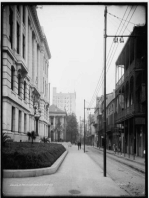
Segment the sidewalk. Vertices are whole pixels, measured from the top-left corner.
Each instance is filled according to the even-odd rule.
[[[140,158],[142,157],[135,156],[135,159],[133,158],[134,156],[132,155],[131,154],[129,159],[128,153],[127,155],[126,153],[124,158],[124,153],[121,154],[120,152],[117,152],[115,155],[114,152],[111,150],[106,149],[106,153],[110,155],[107,156],[111,157],[110,156],[116,160],[125,164],[138,170],[144,173],[145,173],[145,158]],[[94,148],[99,150],[99,151],[103,152],[103,148],[94,147]]]
[[[103,177],[103,170],[95,163],[91,159],[86,153],[84,153],[83,149],[79,150],[77,146],[73,145],[68,148],[69,151],[65,159],[61,165],[59,169],[55,174],[36,177],[24,178],[3,178],[3,186],[2,190],[5,195],[10,196],[8,195],[15,196],[72,196],[119,196],[128,196],[127,192],[123,191],[107,174],[107,177]]]

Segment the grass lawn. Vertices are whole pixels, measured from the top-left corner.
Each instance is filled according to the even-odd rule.
[[[30,142],[10,142],[12,143],[7,143],[5,147],[2,148],[2,168],[5,169],[28,169],[39,168],[50,167],[65,151],[66,150],[64,146],[60,144],[52,143],[38,143],[34,142],[32,145]]]

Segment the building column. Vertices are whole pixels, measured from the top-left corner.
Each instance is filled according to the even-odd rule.
[[[25,58],[27,65],[26,63],[27,67],[29,67],[28,62],[28,38],[29,40],[28,35],[28,10],[26,6],[25,7],[25,14],[24,12],[25,16],[25,29],[26,27],[25,31],[26,29],[25,36]]]
[[[25,101],[26,101],[28,105],[29,103],[29,84],[26,80],[26,87],[25,94],[26,92],[26,97]]]
[[[18,132],[18,125],[19,117],[18,112],[19,112],[18,108],[15,108],[15,130],[14,128],[15,132],[19,133]]]
[[[130,120],[128,118],[128,156],[130,159]]]
[[[40,77],[39,75],[40,81],[39,79],[40,85],[39,83],[40,90],[39,88],[40,92],[43,92],[43,50],[41,45],[40,47],[40,62],[39,73]]]
[[[23,39],[23,33],[22,20],[22,6],[20,6],[20,25],[19,23],[20,27],[20,37],[19,50],[20,53],[19,53],[23,58],[23,49],[22,51],[23,41],[22,43]]]
[[[20,85],[20,95],[23,100],[24,92],[24,85],[23,87],[24,83],[24,80],[21,76]]]
[[[16,69],[15,68],[14,77],[14,91],[17,95],[18,93],[18,73]]]
[[[38,67],[37,56],[37,41],[35,36],[34,45],[34,82],[37,87],[38,85],[37,72]]]
[[[33,77],[32,76],[32,43],[33,45],[32,38],[32,30],[30,24],[28,24],[28,62],[29,72],[29,76]]]
[[[35,82],[35,35],[33,31],[32,33],[32,79],[33,85]]]
[[[37,76],[38,82],[37,80],[38,84],[38,88],[40,93],[41,92],[40,85],[41,81],[40,77],[41,79],[40,74],[41,76],[40,71],[40,66],[41,68],[40,63],[40,48],[38,44],[37,49]]]
[[[135,159],[135,118],[133,118],[133,159]]]
[[[22,110],[21,113],[22,111],[21,115],[22,113],[21,120],[21,124],[22,122],[21,127],[21,133],[24,133],[24,112]]]
[[[3,123],[3,131],[7,130],[6,131],[8,130],[9,132],[11,129],[11,106],[8,102],[4,101],[3,102],[3,103],[2,109],[3,107],[2,111]]]
[[[29,123],[30,125],[29,121],[30,123],[29,118],[29,114],[26,114],[26,132],[27,132],[31,131],[29,129]]]
[[[15,22],[17,18],[17,16],[16,15],[17,13],[16,13],[16,6],[15,5],[13,10],[13,44],[12,45],[14,50],[15,49],[16,52],[16,35],[17,35],[17,32],[16,32],[16,22]],[[15,23],[14,22],[15,22]]]

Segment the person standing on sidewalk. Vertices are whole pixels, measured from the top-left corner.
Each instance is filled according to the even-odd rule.
[[[80,142],[78,140],[78,151],[80,147]]]
[[[115,155],[116,153],[116,151],[115,144],[113,144],[113,149]]]
[[[81,148],[81,140],[80,142],[80,150]]]

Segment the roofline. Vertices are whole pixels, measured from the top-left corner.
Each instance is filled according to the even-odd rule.
[[[128,38],[120,53],[115,63],[116,65],[120,57],[123,52],[123,51],[131,38],[132,37],[128,37]],[[129,36],[132,36],[137,28],[140,27],[144,27],[147,25],[145,24],[141,25],[138,25],[134,26],[133,30],[130,34]]]
[[[48,56],[49,60],[51,57],[51,55],[47,40],[45,35],[44,35],[42,30],[41,27],[37,13],[36,8],[36,7],[37,6],[33,5],[28,7],[32,10],[33,16],[37,24],[37,26],[40,36],[41,40],[44,42]]]

